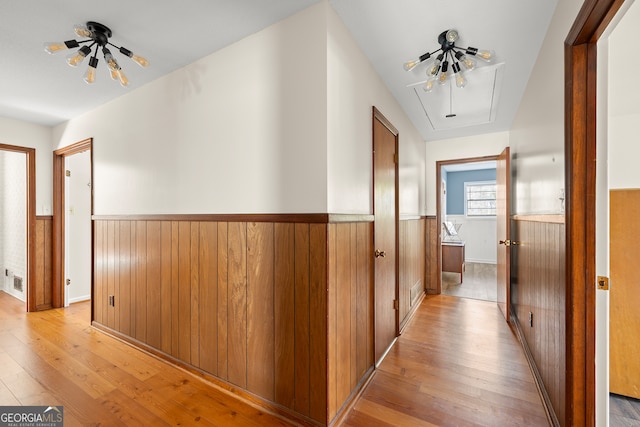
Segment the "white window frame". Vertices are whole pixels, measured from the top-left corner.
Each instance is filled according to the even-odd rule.
[[[468,212],[468,197],[467,199],[468,191],[467,187],[471,186],[492,185],[496,185],[496,180],[490,180],[488,181],[470,181],[464,183],[464,207],[465,217],[474,218],[495,218],[496,214],[482,214],[484,215],[472,214],[470,215]]]

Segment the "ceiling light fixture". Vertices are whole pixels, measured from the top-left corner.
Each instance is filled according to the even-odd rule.
[[[128,86],[129,82],[118,63],[107,46],[111,46],[119,50],[120,53],[130,58],[135,62],[142,67],[146,67],[150,64],[146,59],[132,52],[124,47],[120,47],[108,42],[113,33],[108,27],[96,22],[90,21],[83,25],[78,25],[74,26],[74,30],[77,36],[87,38],[84,40],[70,40],[58,43],[44,43],[45,51],[51,54],[70,49],[79,48],[78,50],[71,53],[67,58],[67,62],[70,66],[75,67],[79,65],[86,57],[90,56],[89,61],[88,68],[84,76],[84,81],[89,84],[95,83],[95,73],[98,62],[97,54],[99,49],[101,50],[108,67],[112,79],[118,80],[123,87]],[[95,49],[90,57],[94,45]]]
[[[486,62],[491,62],[494,56],[494,52],[489,50],[481,50],[473,47],[461,48],[454,45],[459,37],[458,31],[451,29],[442,32],[438,37],[438,41],[440,48],[432,52],[428,52],[413,60],[408,61],[404,65],[404,69],[407,71],[414,69],[418,64],[435,59],[435,61],[426,69],[427,80],[423,88],[425,92],[432,92],[436,82],[442,85],[448,81],[452,73],[455,77],[456,86],[461,88],[466,86],[467,81],[460,63],[464,67],[464,71],[470,71],[474,69],[477,64],[474,58],[480,59]],[[434,56],[437,52],[442,52],[435,57]]]

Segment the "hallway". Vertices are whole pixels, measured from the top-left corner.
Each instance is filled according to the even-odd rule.
[[[495,303],[443,295],[426,297],[403,334],[384,360],[342,425],[347,426],[368,426],[549,426],[548,422],[531,373],[520,345],[505,322]]]

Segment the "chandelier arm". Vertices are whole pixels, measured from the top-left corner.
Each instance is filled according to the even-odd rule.
[[[114,44],[109,41],[107,41],[107,44],[119,50],[121,49],[121,47]]]

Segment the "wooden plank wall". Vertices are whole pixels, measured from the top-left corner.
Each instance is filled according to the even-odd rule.
[[[94,220],[94,321],[135,339],[262,398],[323,424],[327,421],[327,224],[307,223],[186,221],[136,220]],[[109,295],[115,299],[115,306],[109,306]]]
[[[421,296],[425,293],[425,279],[426,253],[425,249],[426,233],[426,223],[425,219],[409,219],[407,220],[401,220],[399,226],[399,259],[400,263],[399,274],[399,308],[400,330],[403,328],[409,318],[412,311],[416,308]]]
[[[333,420],[372,367],[374,363],[373,356],[373,225],[370,221],[358,223],[335,223],[329,225],[329,254],[328,355],[328,420]]]
[[[37,311],[51,309],[52,305],[52,232],[53,218],[50,216],[36,216],[35,241],[35,277],[28,280],[35,280],[34,288],[35,294],[35,303]]]
[[[425,230],[426,238],[426,245],[425,288],[428,294],[435,294],[439,291],[437,287],[438,281],[438,252],[439,248],[438,243],[438,237],[439,226],[434,215],[426,218]]]
[[[528,348],[532,356],[556,415],[561,422],[565,420],[566,363],[565,358],[566,329],[565,320],[566,311],[565,250],[565,224],[558,222],[546,222],[539,220],[514,220],[515,239],[521,242],[520,246],[513,247],[512,254],[512,302],[517,322],[522,331]],[[533,327],[529,323],[529,312],[533,317]]]

